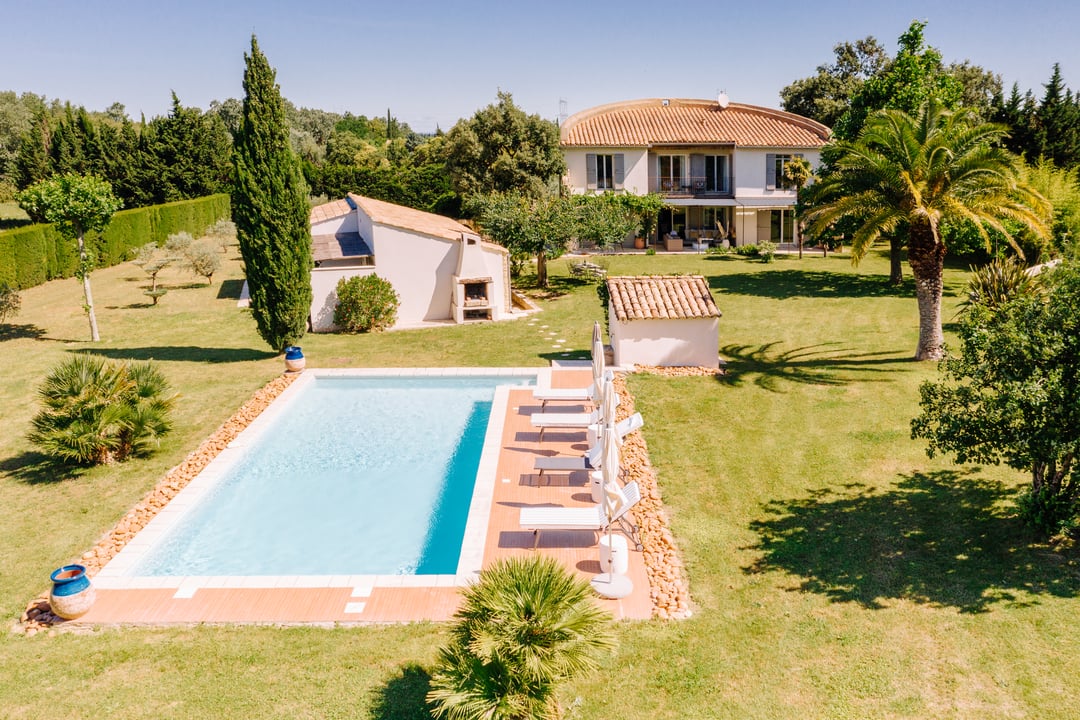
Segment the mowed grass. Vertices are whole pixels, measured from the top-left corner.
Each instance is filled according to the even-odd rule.
[[[622,623],[618,651],[596,675],[576,679],[562,696],[570,718],[776,718],[1075,717],[1080,700],[1073,663],[1080,652],[1080,572],[1074,552],[1035,543],[1013,516],[1011,501],[1024,476],[1002,468],[959,467],[926,458],[922,444],[908,438],[919,384],[937,372],[932,364],[913,364],[917,317],[911,282],[897,290],[885,285],[886,261],[875,255],[853,270],[847,257],[781,258],[772,264],[689,255],[605,258],[611,273],[690,272],[706,274],[722,310],[721,347],[731,372],[725,379],[635,376],[630,379],[674,532],[686,560],[696,612],[688,621]],[[145,276],[131,264],[93,274],[103,342],[90,344],[77,281],[61,281],[23,292],[23,311],[2,333],[5,367],[0,384],[4,431],[0,436],[0,613],[12,623],[29,599],[48,585],[48,571],[82,553],[173,465],[283,366],[258,338],[249,315],[235,306],[239,272],[234,250],[223,280],[208,288],[173,270],[164,273],[169,293],[153,308],[142,294]],[[140,717],[426,718],[422,700],[445,627],[418,625],[344,629],[227,627],[101,629],[89,634],[7,635],[0,642],[0,715],[17,718]],[[34,389],[51,366],[78,351],[122,359],[156,359],[179,391],[176,430],[154,458],[74,474],[56,473],[23,439],[35,408]],[[357,336],[309,335],[302,342],[310,366],[542,365],[562,352],[552,340],[562,337],[572,355],[586,358],[592,320],[600,315],[594,287],[566,277],[566,261],[554,262],[555,284],[535,325],[524,321]],[[948,270],[945,319],[952,319],[966,273]]]

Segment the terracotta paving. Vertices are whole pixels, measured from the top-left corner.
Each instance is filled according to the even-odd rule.
[[[300,586],[267,588],[239,587],[201,587],[185,594],[176,588],[148,589],[97,589],[97,600],[90,612],[74,623],[87,624],[265,623],[290,624],[376,623],[449,620],[457,608],[459,595],[450,575],[441,587],[304,587]],[[553,556],[587,580],[601,571],[597,534],[585,531],[544,531],[537,550],[533,550],[533,533],[518,526],[519,508],[534,505],[585,506],[592,504],[586,472],[555,473],[539,482],[533,470],[534,458],[541,454],[579,454],[587,448],[585,431],[546,432],[542,445],[529,423],[529,415],[540,410],[529,389],[513,389],[509,393],[483,561],[484,567],[499,558],[538,552]],[[650,618],[652,614],[649,585],[641,552],[635,552],[631,541],[628,576],[634,585],[633,594],[621,600],[597,600],[617,618]],[[585,386],[592,380],[589,370],[553,371],[551,385],[564,387]],[[581,411],[580,403],[550,403],[546,411]]]

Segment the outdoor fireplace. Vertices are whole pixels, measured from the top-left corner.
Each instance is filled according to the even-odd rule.
[[[481,281],[463,281],[464,289],[464,304],[466,308],[471,307],[488,305],[488,295],[487,288],[490,281],[485,280]]]

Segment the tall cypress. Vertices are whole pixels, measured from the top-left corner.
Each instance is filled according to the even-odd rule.
[[[275,72],[261,52],[253,34],[250,55],[245,54],[244,97],[240,126],[235,138],[232,210],[245,267],[253,314],[260,334],[271,347],[279,351],[297,342],[305,333],[312,299],[310,272],[313,267],[306,185],[302,175],[300,161],[291,149],[283,99],[275,80]]]

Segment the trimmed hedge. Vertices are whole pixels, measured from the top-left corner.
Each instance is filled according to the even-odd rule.
[[[199,236],[219,219],[231,217],[230,197],[225,193],[202,198],[120,211],[115,214],[103,233],[86,233],[86,243],[97,254],[97,267],[108,267],[129,259],[133,251],[149,242],[162,244],[170,234],[183,231]],[[0,281],[20,290],[35,286],[52,279],[72,277],[77,266],[77,254],[74,243],[65,242],[51,224],[37,224],[0,232]]]

